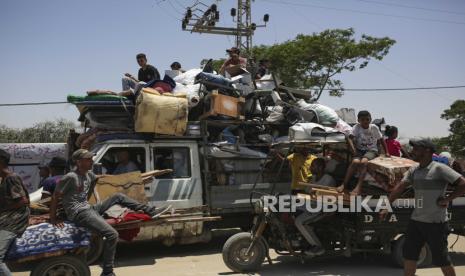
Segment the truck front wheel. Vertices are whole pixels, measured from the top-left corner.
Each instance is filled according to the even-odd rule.
[[[250,272],[258,271],[262,264],[267,254],[266,249],[264,242],[260,239],[252,248],[248,255],[246,253],[252,241],[251,233],[242,232],[234,235],[227,240],[223,247],[222,254],[223,260],[228,268],[237,273]]]

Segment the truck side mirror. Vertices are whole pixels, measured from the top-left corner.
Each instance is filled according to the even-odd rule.
[[[101,163],[94,163],[93,166],[93,170],[94,174],[99,175],[101,175],[103,171],[102,168],[103,167]]]

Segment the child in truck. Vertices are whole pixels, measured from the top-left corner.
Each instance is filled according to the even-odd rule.
[[[349,137],[349,142],[354,158],[347,172],[343,182],[337,189],[341,193],[347,186],[352,177],[357,170],[359,171],[358,181],[356,187],[352,190],[351,194],[358,195],[362,192],[362,186],[367,170],[367,162],[379,156],[378,145],[381,144],[386,155],[386,157],[391,157],[387,150],[387,147],[382,134],[377,126],[371,123],[371,114],[367,111],[360,111],[358,114],[358,124],[354,126],[352,134]],[[355,141],[355,147],[353,146]]]
[[[385,140],[387,147],[388,153],[392,156],[402,157],[407,158],[409,157],[408,153],[403,149],[400,143],[396,138],[398,137],[398,128],[394,126],[390,126],[388,125],[385,130],[385,134],[387,137]]]

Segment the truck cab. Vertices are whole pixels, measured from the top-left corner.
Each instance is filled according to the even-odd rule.
[[[158,140],[154,141],[138,140],[110,140],[96,145],[92,150],[95,154],[94,161],[101,169],[103,174],[112,174],[118,164],[117,155],[119,151],[127,151],[131,162],[135,163],[141,172],[164,169],[173,169],[172,173],[157,177],[149,184],[145,186],[145,192],[149,205],[158,206],[172,205],[176,209],[196,207],[203,205],[199,156],[197,140],[171,139],[169,140]]]
[[[275,192],[290,193],[290,182],[287,178],[277,183],[272,181],[273,175],[257,177],[266,162],[266,153],[259,156],[231,156],[213,157],[206,152],[201,139],[193,137],[163,137],[150,139],[119,139],[109,140],[98,143],[91,149],[94,154],[94,172],[98,174],[112,174],[118,165],[118,152],[124,151],[128,152],[130,161],[136,165],[141,172],[166,169],[173,169],[172,173],[155,177],[152,182],[144,186],[146,199],[149,205],[158,207],[170,205],[175,209],[185,209],[194,208],[206,210],[202,215],[215,216],[222,216],[221,220],[205,224],[200,220],[188,226],[189,222],[184,222],[174,226],[183,229],[179,235],[169,229],[160,234],[160,230],[154,229],[166,226],[149,227],[145,236],[142,230],[137,239],[147,239],[175,237],[197,236],[212,228],[239,227],[246,228],[250,226],[252,221],[252,206],[250,202],[251,190],[269,192],[275,186]],[[230,169],[226,172],[220,168],[223,164]],[[193,224],[196,231],[183,231],[186,229],[193,229]],[[291,175],[285,173],[281,175]]]

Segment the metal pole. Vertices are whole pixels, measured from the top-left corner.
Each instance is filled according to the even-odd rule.
[[[252,48],[252,37],[251,30],[250,28],[252,23],[251,18],[251,2],[250,0],[246,0],[246,26],[245,26],[248,32],[247,34],[246,41],[246,49],[247,55],[248,57],[252,54],[250,52]]]
[[[240,49],[242,48],[242,41],[241,30],[243,27],[242,19],[243,9],[243,0],[238,0],[237,20],[237,26],[236,43],[236,47]]]

